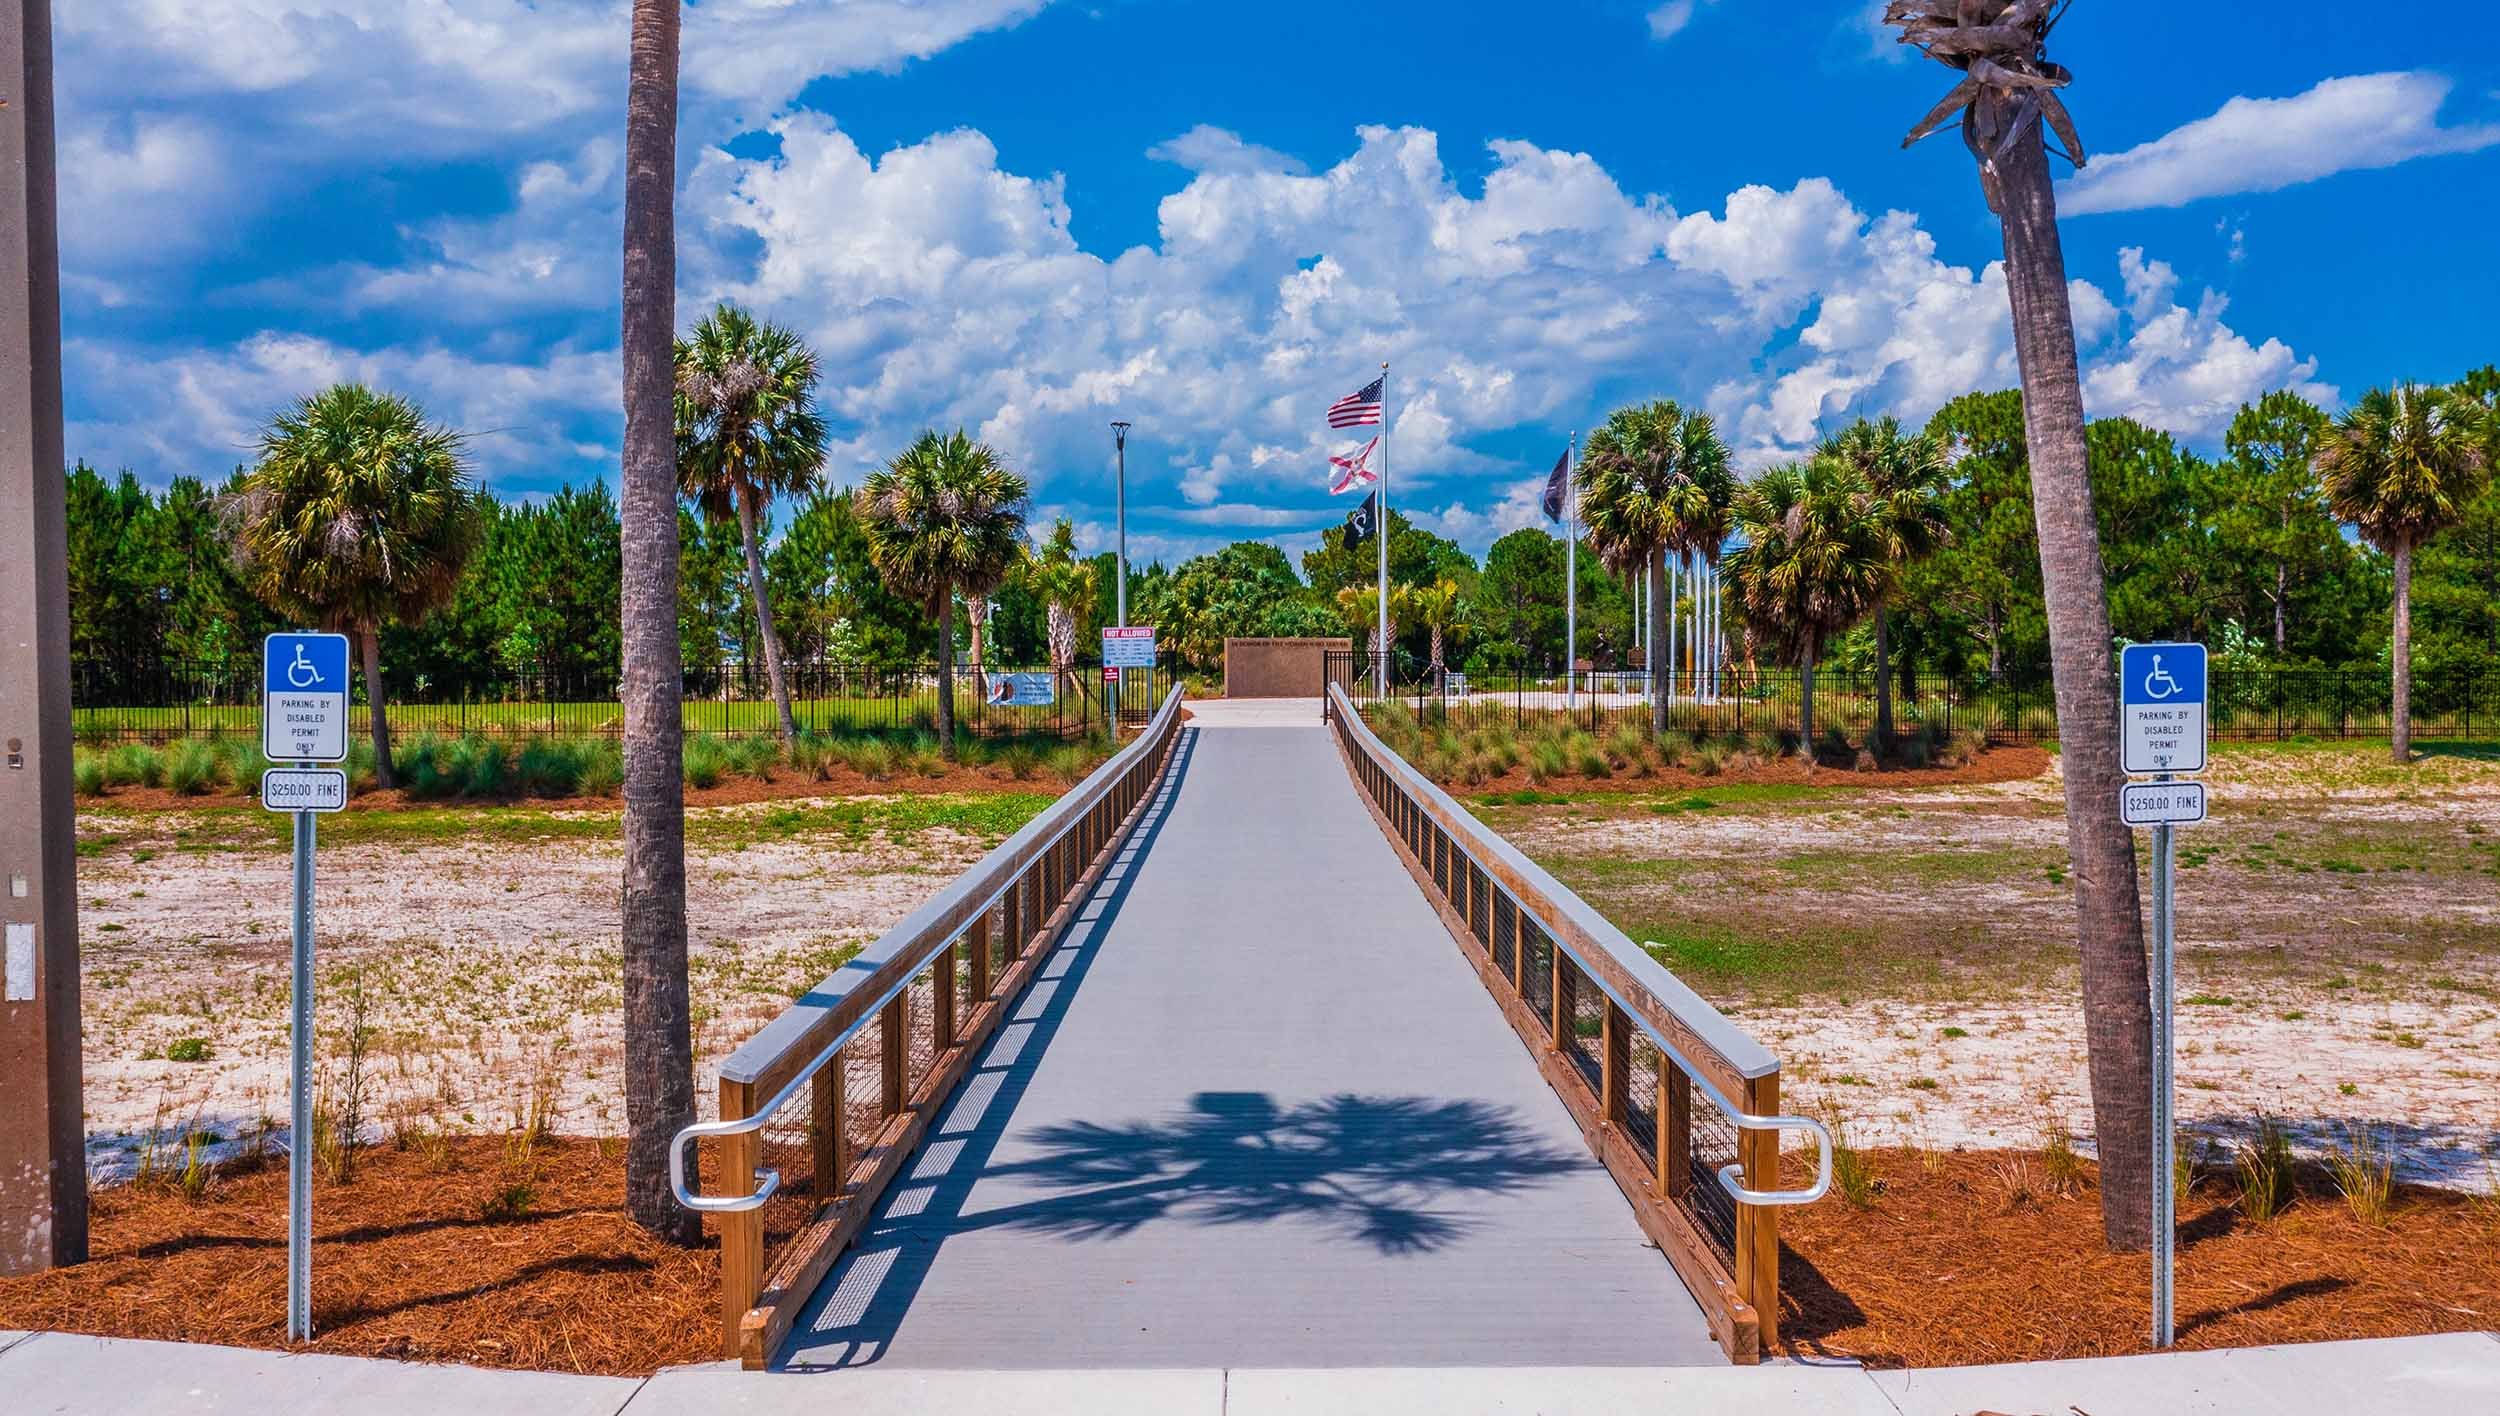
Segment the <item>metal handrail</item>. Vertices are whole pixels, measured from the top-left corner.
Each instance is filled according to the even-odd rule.
[[[690,1145],[706,1139],[733,1137],[759,1131],[834,1058],[916,982],[923,966],[962,935],[965,925],[923,942],[908,968],[846,1027],[820,1049],[781,1088],[746,1117],[689,1124],[674,1135],[669,1154],[670,1185],[679,1205],[701,1213],[736,1213],[762,1208],[778,1190],[782,1179],[778,1168],[758,1167],[758,1188],[743,1196],[706,1196],[689,1189],[684,1163]],[[1176,718],[1183,692],[1176,686],[1138,741],[1098,769],[1106,782],[1133,768],[1137,758],[1171,725],[1167,719]],[[1064,812],[1065,819],[1036,846],[1025,843],[1028,855],[1040,858],[1080,825],[1094,803],[1082,790],[1070,793],[1047,810]],[[983,919],[1023,877],[1021,871],[996,885],[969,918]],[[964,872],[964,877],[976,876],[989,863],[987,857]],[[991,852],[995,855],[1021,844],[1012,838]],[[910,925],[908,917],[897,931]]]
[[[1645,1011],[1611,985],[1572,941],[1549,927],[1544,934],[1575,962],[1581,975],[1607,995],[1659,1051],[1673,1059],[1691,1083],[1739,1130],[1780,1132],[1795,1131],[1813,1135],[1818,1145],[1818,1176],[1812,1185],[1800,1190],[1753,1190],[1741,1184],[1742,1165],[1723,1166],[1716,1173],[1720,1186],[1742,1203],[1767,1206],[1792,1206],[1812,1203],[1826,1196],[1833,1182],[1834,1144],[1828,1128],[1813,1118],[1789,1115],[1761,1115],[1744,1111],[1723,1095],[1691,1057],[1648,1020]],[[1539,916],[1521,906],[1516,892],[1505,888],[1487,856],[1494,854],[1495,840],[1485,840],[1482,852],[1475,837],[1491,835],[1380,741],[1364,722],[1341,685],[1331,682],[1327,689],[1341,719],[1378,749],[1380,764],[1409,787],[1442,799],[1450,808],[1441,823],[1453,846],[1484,874],[1488,888],[1507,896],[1529,919]],[[1553,889],[1568,895],[1568,889],[1555,882]]]

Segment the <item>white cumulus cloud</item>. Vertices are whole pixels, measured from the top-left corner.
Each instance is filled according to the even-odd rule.
[[[2347,171],[2382,168],[2425,156],[2476,152],[2500,143],[2500,124],[2439,125],[2438,112],[2452,89],[2451,81],[2435,73],[2415,71],[2332,78],[2295,97],[2276,99],[2233,97],[2216,112],[2139,146],[2094,159],[2062,188],[2059,206],[2069,215],[2181,206],[2202,198],[2238,193],[2267,192]]]

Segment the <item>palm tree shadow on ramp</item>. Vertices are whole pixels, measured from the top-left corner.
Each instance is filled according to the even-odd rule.
[[[1442,1249],[1464,1238],[1477,1222],[1452,1202],[1515,1195],[1587,1166],[1587,1158],[1549,1146],[1512,1108],[1446,1097],[1342,1094],[1291,1103],[1259,1091],[1202,1091],[1172,1114],[1114,1122],[1062,1121],[1022,1133],[1013,1159],[1000,1163],[996,1152],[1182,788],[1198,732],[1185,729],[1166,785],[1125,856],[1129,867],[1095,897],[953,1098],[864,1233],[821,1286],[775,1366],[796,1373],[874,1364],[886,1355],[949,1239],[984,1231],[1015,1231],[1082,1243],[1118,1238],[1157,1222],[1205,1226],[1281,1223],[1308,1226],[1389,1259]],[[968,1212],[977,1181],[1006,1179],[1016,1198]]]

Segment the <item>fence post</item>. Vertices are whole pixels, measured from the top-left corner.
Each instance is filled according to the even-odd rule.
[[[1688,1191],[1691,1181],[1690,1133],[1691,1113],[1691,1086],[1688,1078],[1663,1049],[1658,1054],[1660,1102],[1658,1177],[1663,1199],[1678,1200]]]
[[[1736,1280],[1739,1293],[1757,1311],[1761,1349],[1767,1353],[1775,1346],[1778,1309],[1778,1208],[1740,1203],[1737,1208]],[[1778,1131],[1744,1130],[1739,1132],[1738,1151],[1745,1185],[1752,1189],[1772,1189],[1778,1186]],[[1763,1116],[1776,1115],[1779,1107],[1779,1075],[1775,1072],[1746,1082],[1743,1105],[1749,1113]]]
[[[1569,1030],[1575,1023],[1572,973],[1566,953],[1558,941],[1549,941],[1549,964],[1551,975],[1549,1034],[1551,1044],[1557,1051],[1566,1050],[1571,1046]],[[1524,960],[1527,931],[1525,927],[1515,926],[1514,955]],[[1524,921],[1524,911],[1514,910],[1514,915]]]
[[[960,936],[937,955],[933,970],[933,999],[932,1020],[933,1054],[942,1054],[952,1045],[957,1035],[956,1002],[958,975],[962,965],[960,954],[962,943]]]
[[[821,1202],[829,1203],[839,1198],[848,1166],[847,1145],[843,1115],[845,1090],[842,1058],[839,1052],[820,1067],[813,1080],[811,1098],[811,1136],[815,1197]]]
[[[723,1356],[734,1360],[741,1356],[741,1331],[744,1319],[761,1292],[764,1265],[763,1216],[760,1208],[720,1215],[723,1335]],[[761,1133],[750,1132],[723,1138],[718,1150],[721,1167],[720,1193],[745,1194],[752,1193],[761,1156]],[[752,1085],[722,1078],[719,1085],[720,1116],[726,1121],[751,1117],[755,1100]]]
[[[968,929],[965,939],[970,949],[970,991],[974,1010],[988,999],[991,991],[991,911],[986,908]]]
[[[884,1008],[880,1026],[881,1058],[881,1085],[880,1108],[883,1116],[892,1117],[905,1109],[906,1095],[908,1004],[909,990],[907,989]]]

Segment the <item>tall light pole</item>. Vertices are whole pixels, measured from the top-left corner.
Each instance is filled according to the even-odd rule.
[[[1125,491],[1125,440],[1132,423],[1128,421],[1114,421],[1111,425],[1114,430],[1118,465],[1117,484],[1117,570],[1116,615],[1117,627],[1126,627]]]
[[[88,1257],[71,762],[65,503],[49,0],[0,0],[0,878],[0,1205],[0,1276],[78,1263]]]

